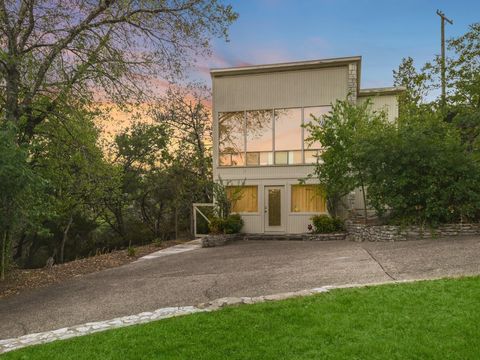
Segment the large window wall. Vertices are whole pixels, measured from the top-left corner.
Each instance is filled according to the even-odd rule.
[[[311,164],[317,161],[318,152],[321,148],[321,144],[309,141],[310,133],[301,125],[313,121],[313,116],[320,118],[331,110],[330,106],[247,111],[235,112],[222,112],[218,114],[219,132],[219,166],[257,166],[280,165]]]

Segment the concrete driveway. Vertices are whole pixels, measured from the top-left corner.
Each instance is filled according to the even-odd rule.
[[[109,319],[170,306],[193,305],[226,296],[256,296],[330,285],[379,282],[391,280],[430,278],[457,275],[480,274],[480,238],[417,241],[388,243],[358,243],[343,241],[320,242],[282,241],[241,241],[224,247],[201,249],[134,263],[88,275],[49,287],[28,291],[16,296],[0,300],[0,339],[15,337],[29,333],[50,330],[82,323]]]

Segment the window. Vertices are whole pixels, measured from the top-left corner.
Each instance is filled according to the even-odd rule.
[[[227,196],[232,203],[232,207],[231,211],[238,213],[245,213],[258,212],[258,186],[227,186]]]
[[[218,113],[218,127],[219,135],[218,140],[219,160],[219,166],[259,166],[272,165],[313,164],[317,162],[321,149],[321,143],[308,141],[310,134],[309,130],[301,126],[314,122],[312,115],[319,119],[331,110],[331,106],[318,106],[313,107],[267,110],[256,110]]]
[[[246,114],[247,142],[247,165],[269,165],[273,164],[273,139],[272,116],[272,110],[261,110],[257,111],[247,111]]]
[[[297,108],[293,109],[275,109],[275,164],[298,164],[303,162],[301,153],[302,147],[302,108]]]
[[[306,150],[304,151],[305,163],[308,164],[313,164],[317,163],[319,154],[319,150]]]
[[[314,124],[318,123],[312,118],[314,117],[318,119],[322,117],[326,114],[331,111],[331,106],[324,106],[320,107],[310,107],[304,108],[304,124],[314,123]],[[305,128],[304,133],[304,150],[311,149],[321,149],[321,144],[316,141],[312,143],[307,140],[310,136],[309,128]],[[305,160],[306,163],[310,163],[313,161],[308,162]],[[312,162],[317,162],[315,160]]]
[[[244,112],[229,112],[225,113],[219,113],[219,165],[224,166],[241,166],[245,165],[244,153],[245,151],[245,123]]]
[[[311,212],[322,213],[326,212],[326,208],[325,199],[321,192],[319,185],[291,185],[291,212]]]

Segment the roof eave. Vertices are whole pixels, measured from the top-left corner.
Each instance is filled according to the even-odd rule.
[[[361,56],[352,56],[348,57],[336,58],[294,62],[271,64],[238,67],[210,69],[211,78],[212,77],[234,75],[238,75],[284,71],[293,70],[300,70],[327,67],[332,67],[346,65],[353,62],[361,63]]]
[[[358,97],[376,96],[387,95],[397,95],[407,90],[406,89],[406,88],[402,86],[398,86],[394,87],[372,88],[364,89],[360,89]]]

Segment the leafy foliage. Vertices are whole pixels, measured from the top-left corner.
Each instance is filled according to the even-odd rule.
[[[212,218],[209,227],[211,233],[216,234],[234,234],[240,232],[244,224],[243,220],[239,214],[231,214],[224,218],[218,217]]]
[[[368,101],[358,106],[354,105],[347,101],[340,101],[333,104],[332,111],[321,118],[316,118],[307,125],[311,135],[310,141],[318,141],[322,144],[323,150],[320,156],[321,160],[315,167],[314,175],[317,176],[326,193],[328,209],[332,214],[336,215],[338,205],[342,198],[356,188],[365,186],[365,162],[369,161],[360,155],[357,138],[385,123],[385,114],[381,112],[373,112]]]
[[[386,126],[380,131],[362,139],[365,159],[369,160],[366,170],[369,202],[381,217],[387,213],[392,220],[414,223],[426,223],[435,225],[439,223],[475,220],[479,216],[480,204],[480,166],[470,153],[466,152],[461,142],[459,131],[453,126],[444,122],[435,115],[422,114],[422,116],[414,117],[400,121],[397,126],[392,125]]]
[[[343,221],[340,219],[335,217],[331,217],[327,215],[316,215],[311,218],[315,233],[333,233],[342,231],[346,230]]]

